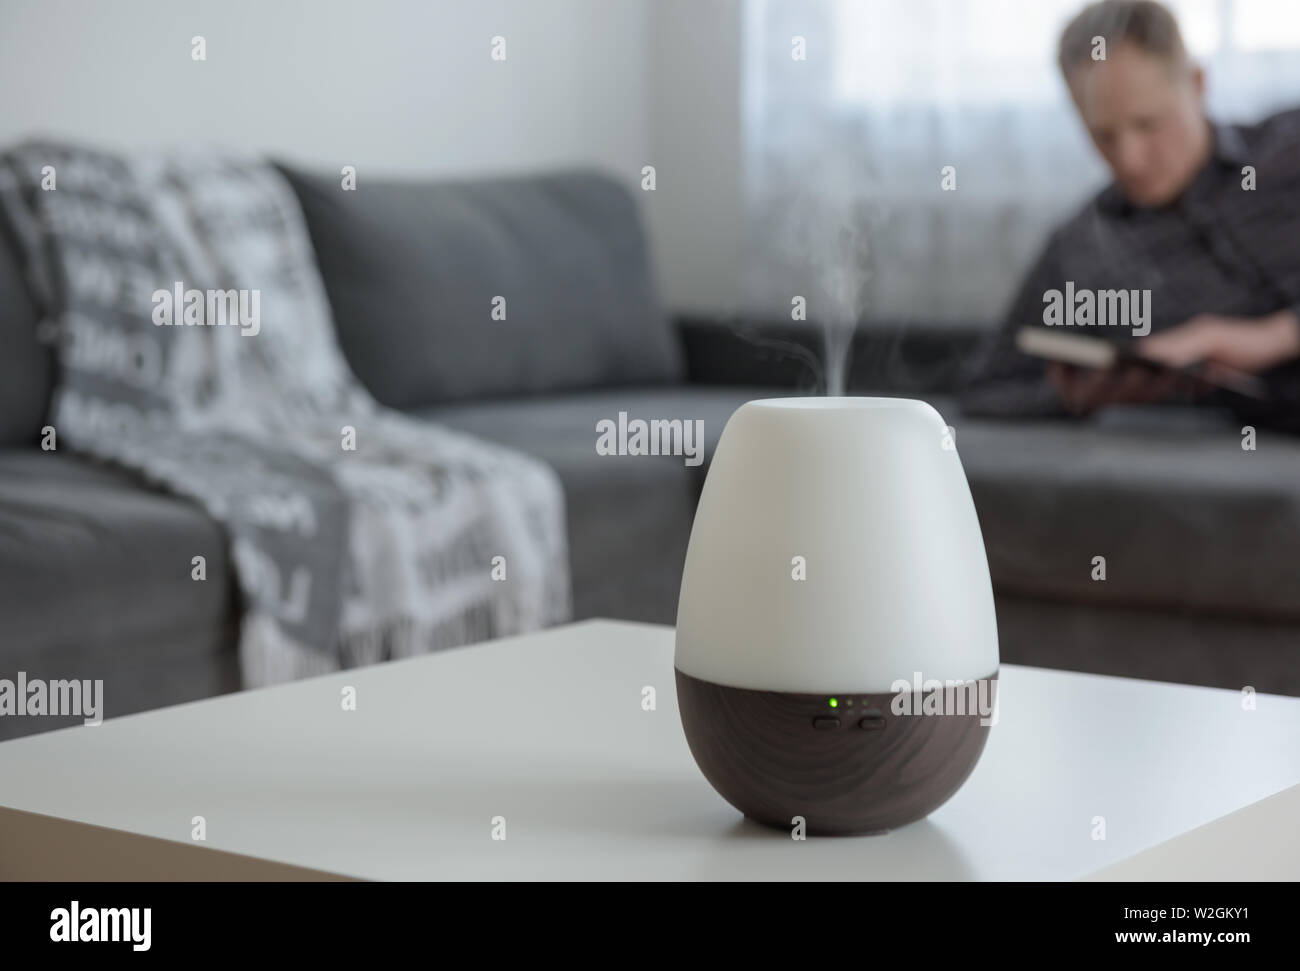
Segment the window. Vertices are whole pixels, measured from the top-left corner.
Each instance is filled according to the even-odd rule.
[[[1108,179],[1073,110],[1055,64],[1057,37],[1084,0],[748,0],[745,46],[746,206],[751,250],[745,300],[760,314],[788,309],[790,296],[825,286],[827,305],[839,316],[977,324],[996,320],[1018,278],[1052,227]],[[1169,0],[1193,56],[1208,68],[1208,110],[1215,119],[1247,121],[1283,107],[1300,105],[1300,0]],[[957,191],[938,191],[944,166],[954,167]],[[795,37],[804,39],[807,60],[792,58]],[[846,229],[855,244],[843,246]]]

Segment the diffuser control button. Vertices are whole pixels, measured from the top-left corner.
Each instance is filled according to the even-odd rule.
[[[839,718],[831,716],[819,716],[813,718],[813,727],[818,730],[830,730],[840,728],[840,722]]]
[[[860,729],[873,731],[885,728],[885,721],[882,715],[874,715],[862,718],[859,722]]]

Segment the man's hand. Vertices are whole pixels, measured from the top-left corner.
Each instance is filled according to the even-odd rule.
[[[1087,415],[1105,405],[1151,403],[1168,397],[1177,387],[1178,374],[1170,372],[1155,374],[1139,365],[1123,364],[1108,370],[1085,369],[1052,361],[1047,368],[1048,377],[1060,396],[1067,410],[1076,415]]]
[[[1216,315],[1199,315],[1181,325],[1141,339],[1137,346],[1138,354],[1179,368],[1202,361],[1252,373],[1257,373],[1300,356],[1300,320],[1294,310],[1283,310],[1266,317],[1254,319],[1225,317]]]
[[[1135,347],[1140,355],[1176,368],[1202,362],[1254,374],[1300,357],[1300,318],[1294,310],[1287,309],[1262,318],[1250,319],[1201,314],[1181,325],[1141,339]],[[1069,411],[1084,416],[1108,404],[1150,403],[1167,397],[1179,387],[1179,376],[1172,373],[1154,374],[1137,365],[1123,364],[1111,370],[1096,371],[1055,363],[1048,366],[1048,376]]]

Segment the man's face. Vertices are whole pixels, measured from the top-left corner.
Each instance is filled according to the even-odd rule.
[[[1157,207],[1174,201],[1190,183],[1205,160],[1208,149],[1208,130],[1203,107],[1203,77],[1198,68],[1173,65],[1129,43],[1121,43],[1108,50],[1106,60],[1082,64],[1073,70],[1069,79],[1070,92],[1084,123],[1125,197],[1140,207]]]

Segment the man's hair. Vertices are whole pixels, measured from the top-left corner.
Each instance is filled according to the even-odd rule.
[[[1107,50],[1123,42],[1130,42],[1146,53],[1159,57],[1174,67],[1184,65],[1187,55],[1176,18],[1165,6],[1155,0],[1103,0],[1087,6],[1066,26],[1060,38],[1058,49],[1058,63],[1063,75],[1068,79],[1071,72],[1083,62],[1092,63],[1095,38],[1104,38]]]

